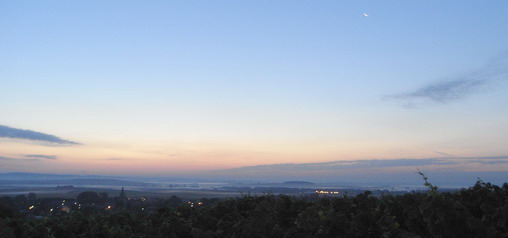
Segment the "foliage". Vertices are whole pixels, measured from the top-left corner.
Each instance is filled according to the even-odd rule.
[[[424,186],[426,186],[429,190],[429,194],[432,196],[436,196],[438,193],[438,187],[432,184],[428,181],[428,177],[420,171],[418,171],[418,174],[421,175],[424,180]]]
[[[479,180],[473,187],[450,193],[437,193],[437,189],[424,178],[430,193],[409,193],[397,196],[389,195],[375,197],[369,191],[354,197],[322,197],[311,199],[307,197],[296,197],[281,195],[252,196],[216,201],[207,201],[198,206],[174,197],[162,202],[152,211],[147,212],[136,209],[121,209],[111,212],[99,209],[85,211],[75,210],[68,214],[53,214],[39,217],[12,210],[13,204],[19,200],[8,198],[0,198],[0,237],[156,237],[391,237],[508,237],[508,183],[500,187]],[[80,199],[100,199],[89,193],[81,195]]]

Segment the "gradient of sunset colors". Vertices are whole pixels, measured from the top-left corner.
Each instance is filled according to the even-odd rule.
[[[508,1],[428,1],[3,1],[0,6],[0,125],[52,135],[78,144],[62,144],[25,138],[0,137],[0,172],[27,172],[130,175],[171,175],[267,164],[292,163],[315,163],[328,161],[446,157],[508,156]],[[485,170],[508,171],[507,164],[486,165]]]

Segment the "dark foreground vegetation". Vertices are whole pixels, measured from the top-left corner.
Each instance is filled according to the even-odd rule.
[[[121,238],[134,237],[508,237],[508,183],[500,187],[479,180],[473,187],[452,193],[439,193],[436,187],[426,182],[428,193],[410,193],[396,196],[388,195],[377,197],[368,192],[352,197],[329,197],[315,196],[299,197],[270,195],[222,200],[182,201],[175,197],[165,200],[151,200],[144,198],[128,199],[123,193],[118,197],[108,199],[107,194],[83,193],[74,200],[66,201],[59,199],[37,199],[33,194],[28,197],[4,197],[0,199],[0,238],[15,237],[117,237]],[[29,206],[28,210],[19,210],[20,206],[24,207]]]

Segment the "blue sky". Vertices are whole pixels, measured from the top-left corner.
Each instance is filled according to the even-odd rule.
[[[158,173],[228,168],[275,163],[304,163],[366,159],[425,158],[437,156],[478,157],[507,155],[508,129],[508,79],[508,26],[508,3],[503,1],[151,1],[3,1],[0,5],[0,125],[52,135],[80,145],[60,145],[27,139],[0,137],[0,157],[23,158],[28,154],[54,156],[58,159],[41,161],[45,166],[5,162],[2,171],[27,171],[89,173]]]

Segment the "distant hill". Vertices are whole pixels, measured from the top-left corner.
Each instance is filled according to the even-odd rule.
[[[48,180],[5,180],[0,180],[0,185],[7,185],[11,186],[16,185],[33,185],[37,186],[46,185],[56,186],[61,185],[86,186],[94,185],[95,186],[149,186],[149,183],[131,181],[114,179],[70,179]]]
[[[65,174],[51,174],[37,173],[15,172],[10,172],[8,173],[0,173],[0,180],[61,180],[84,179],[110,179],[128,181],[153,182],[157,183],[158,182],[196,182],[203,181],[202,179],[190,177],[184,177],[162,176],[132,176],[124,175],[126,176],[118,175],[97,175],[89,174],[91,175]]]
[[[11,173],[0,173],[0,179],[5,180],[3,179],[14,180],[53,180],[70,179],[91,178],[104,178],[103,176],[95,175],[82,175],[60,174],[53,174],[33,173],[17,172],[13,172]]]
[[[8,186],[17,185],[33,185],[38,186],[45,185],[49,185],[53,186],[62,185],[87,186],[87,185],[114,186],[148,186],[149,183],[133,181],[126,178],[92,175],[79,175],[57,174],[26,173],[0,173],[0,185]]]
[[[436,184],[442,187],[448,187],[452,188],[468,186],[476,182],[479,177],[494,184],[501,185],[507,181],[506,172],[502,170],[494,171],[483,170],[477,165],[508,165],[508,156],[481,156],[479,157],[446,157],[412,158],[375,159],[355,160],[339,160],[326,162],[271,164],[257,165],[211,171],[207,173],[202,172],[200,176],[236,180],[272,182],[276,181],[288,181],[285,186],[292,186],[300,181],[312,181],[319,184],[326,183],[340,184],[342,186],[370,186],[395,187],[422,186],[422,178],[417,172],[421,170]],[[463,170],[467,167],[473,171]]]

